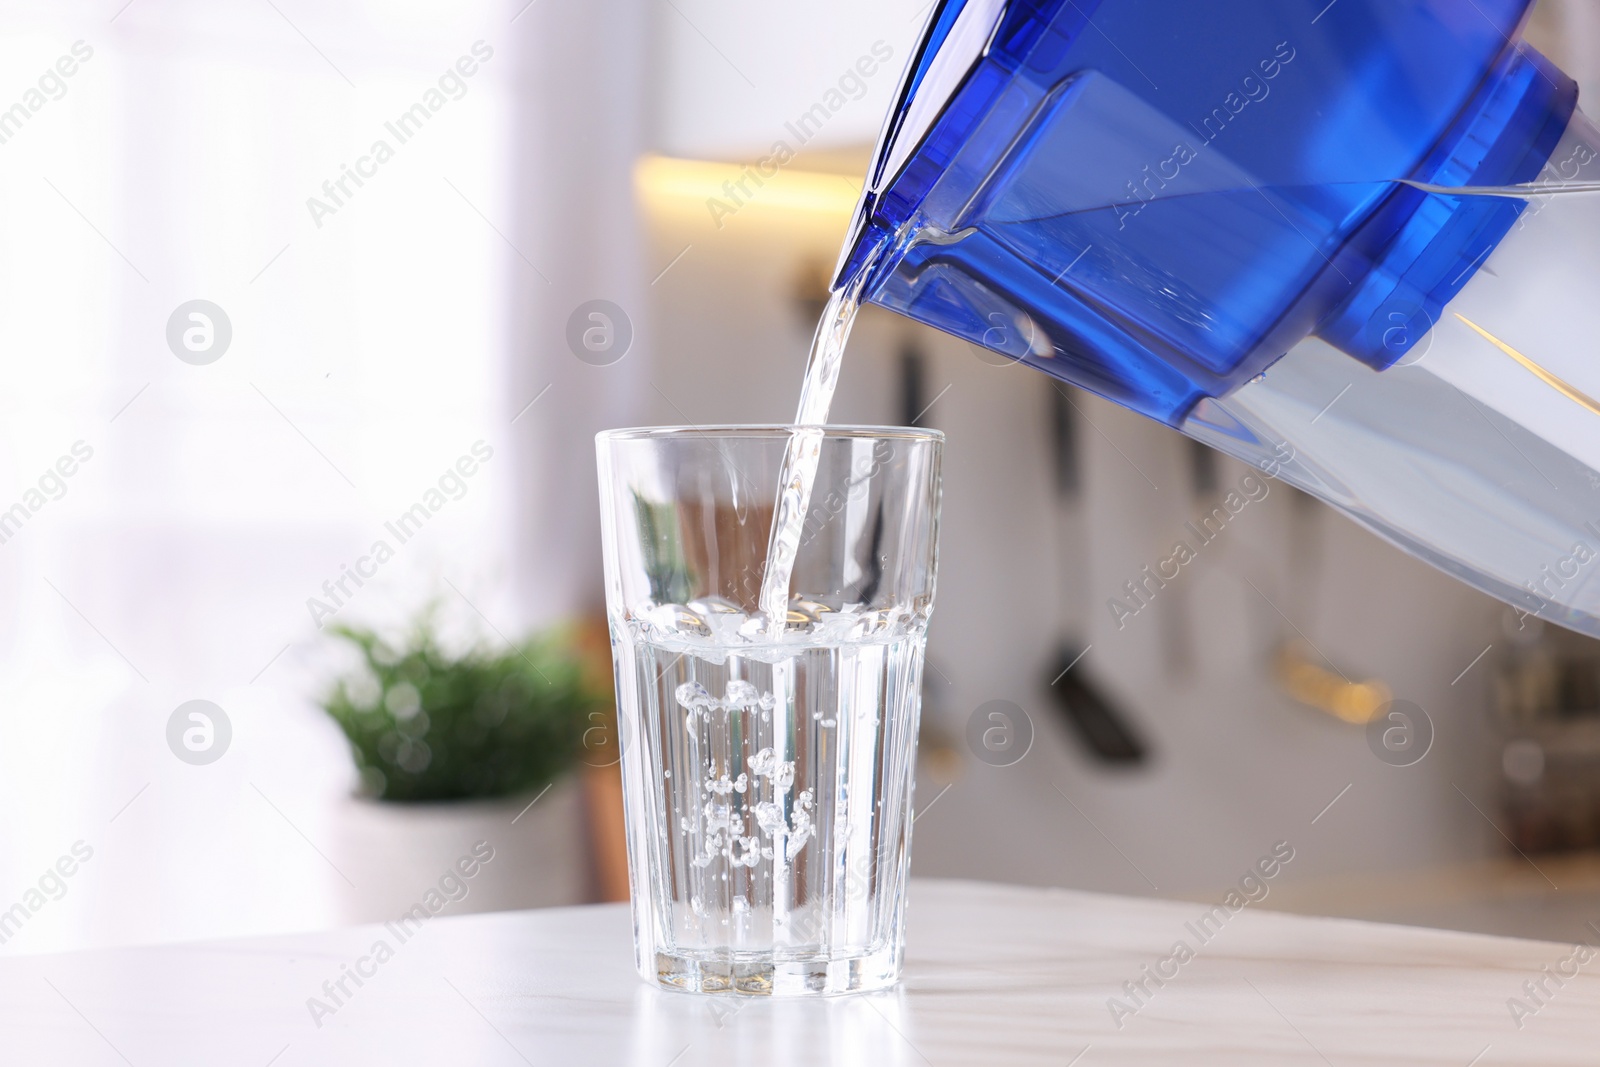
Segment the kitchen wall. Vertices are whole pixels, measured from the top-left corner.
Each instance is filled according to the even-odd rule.
[[[845,78],[841,92],[851,105],[835,109],[825,127],[815,133],[812,148],[854,146],[873,140],[887,111],[895,81],[929,7],[928,0],[813,0],[804,4],[753,5],[732,0],[676,0],[655,10],[655,36],[659,47],[654,91],[656,144],[663,153],[733,159],[787,136],[782,126],[809,111]],[[856,63],[881,42],[897,57],[883,75],[849,79]]]

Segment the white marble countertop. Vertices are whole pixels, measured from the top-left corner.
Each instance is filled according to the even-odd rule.
[[[1448,1067],[1600,1063],[1600,955],[1583,961],[1571,946],[1278,914],[1246,908],[1197,936],[1204,905],[927,880],[912,887],[906,980],[895,992],[827,1000],[779,1001],[695,997],[650,989],[632,973],[629,914],[621,905],[435,918],[402,943],[391,928],[374,926],[310,935],[0,959],[0,1064],[281,1067],[309,1064],[549,1064],[690,1067],[701,1064],[1052,1065],[1440,1064]],[[322,987],[359,963],[368,974],[332,1011],[314,1020],[309,997],[334,1005]],[[1151,995],[1130,998],[1123,983],[1143,979]],[[1542,981],[1548,993],[1531,1000],[1522,983]],[[1145,977],[1145,967],[1172,975],[1159,987]],[[1172,956],[1179,940],[1195,951],[1185,962]],[[381,940],[393,955],[379,962],[373,952]],[[1527,1009],[1515,1018],[1508,1002],[1516,996]],[[1558,981],[1540,972],[1577,971]],[[1114,1018],[1111,997],[1127,1010]]]

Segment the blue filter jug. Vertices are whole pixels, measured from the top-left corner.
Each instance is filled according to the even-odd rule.
[[[994,350],[1164,422],[1312,493],[1403,548],[1532,615],[1600,637],[1600,194],[1600,131],[1577,110],[1577,85],[1520,38],[1531,0],[942,0],[934,5],[888,118],[835,282],[863,284],[864,299]]]

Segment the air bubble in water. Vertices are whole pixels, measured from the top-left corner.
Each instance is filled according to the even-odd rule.
[[[728,682],[725,699],[728,709],[747,709],[758,705],[761,695],[758,689],[748,681],[738,680]]]
[[[674,692],[678,704],[691,711],[701,710],[715,706],[716,702],[704,686],[696,682],[686,682],[679,685]]]
[[[741,609],[737,605],[726,599],[718,596],[709,596],[690,601],[687,606],[703,616],[740,613]]]

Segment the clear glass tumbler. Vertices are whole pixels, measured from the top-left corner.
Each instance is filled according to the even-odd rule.
[[[780,629],[758,607],[788,427],[707,427],[616,430],[597,436],[608,609],[615,661],[637,966],[646,981],[687,991],[756,994],[830,994],[887,987],[899,978],[925,634],[935,589],[942,435],[914,429],[826,428],[791,580],[788,614]]]

